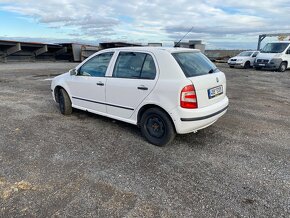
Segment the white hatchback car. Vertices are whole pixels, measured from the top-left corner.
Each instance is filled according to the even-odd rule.
[[[259,51],[244,51],[242,52],[236,56],[229,59],[228,61],[228,65],[232,68],[236,66],[238,67],[242,67],[247,69],[248,68],[253,67],[254,63],[256,58],[259,53]]]
[[[52,81],[51,87],[53,98],[59,105],[61,113],[67,115],[72,114],[72,107],[137,125],[141,128],[142,135],[151,143],[160,146],[170,143],[174,138],[176,134],[184,134],[194,132],[209,126],[225,114],[228,107],[228,99],[226,95],[226,79],[224,73],[217,69],[215,65],[198,50],[179,48],[133,47],[102,50],[93,55],[69,72],[56,77]]]

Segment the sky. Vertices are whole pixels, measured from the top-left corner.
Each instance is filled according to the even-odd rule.
[[[149,1],[141,0],[128,0],[124,1],[116,0],[44,0],[0,0],[0,39],[31,41],[51,43],[68,42],[76,42],[96,45],[100,42],[120,41],[146,44],[150,42],[161,42],[166,46],[173,46],[173,41],[178,41],[192,28],[192,32],[187,35],[183,41],[194,40],[202,40],[209,49],[253,49],[257,48],[258,35],[264,33],[290,33],[290,0],[265,0],[261,1],[249,0],[238,1],[222,0],[177,0],[173,1],[163,0],[153,0]],[[275,37],[266,40],[278,40]]]

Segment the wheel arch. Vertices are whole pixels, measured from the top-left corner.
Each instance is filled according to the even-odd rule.
[[[288,61],[286,60],[282,60],[282,61],[278,69],[278,71],[283,72],[287,70],[289,66],[288,63]],[[281,66],[284,62],[286,64],[285,68],[286,69],[282,71],[281,68]]]
[[[174,128],[176,132],[176,129],[174,121],[169,113],[163,108],[158,105],[154,104],[145,104],[147,105],[143,105],[139,110],[137,116],[137,124],[139,127],[141,119],[141,118],[144,112],[149,109],[152,108],[157,108],[161,110],[165,113],[167,114],[171,121],[174,127]]]
[[[63,86],[59,85],[57,85],[54,89],[54,94],[55,100],[58,104],[59,102],[59,93],[62,88],[66,93],[67,93],[71,100],[71,97],[68,92]]]
[[[251,67],[251,61],[250,60],[246,60],[244,64],[244,67]]]

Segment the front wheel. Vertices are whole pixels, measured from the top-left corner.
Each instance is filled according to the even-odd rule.
[[[160,109],[158,108],[151,108],[147,110],[146,110],[142,116],[141,119],[140,123],[141,131],[142,135],[151,143],[158,146],[164,146],[172,142],[175,137],[176,133],[174,126],[169,115]]]
[[[278,70],[280,72],[285,72],[287,68],[287,63],[286,62],[282,62],[279,67]]]
[[[59,106],[60,112],[64,115],[70,115],[72,112],[72,104],[70,99],[67,93],[64,89],[60,89],[59,92]]]
[[[249,61],[248,61],[244,64],[244,68],[247,69],[251,67],[251,65]]]

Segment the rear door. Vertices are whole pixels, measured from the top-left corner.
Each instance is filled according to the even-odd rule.
[[[155,61],[153,55],[148,53],[136,52],[129,52],[121,51],[118,56],[113,70],[112,77],[107,77],[106,93],[107,109],[107,113],[111,115],[117,116],[121,118],[129,118],[133,114],[135,110],[150,93],[153,89],[156,83],[157,79],[157,69]]]
[[[206,107],[214,104],[224,99],[226,95],[226,79],[224,73],[218,70],[214,64],[206,57],[202,53],[198,52],[182,52],[178,53],[173,53],[173,55],[183,71],[185,75],[193,84],[195,88],[197,97],[198,108]]]

